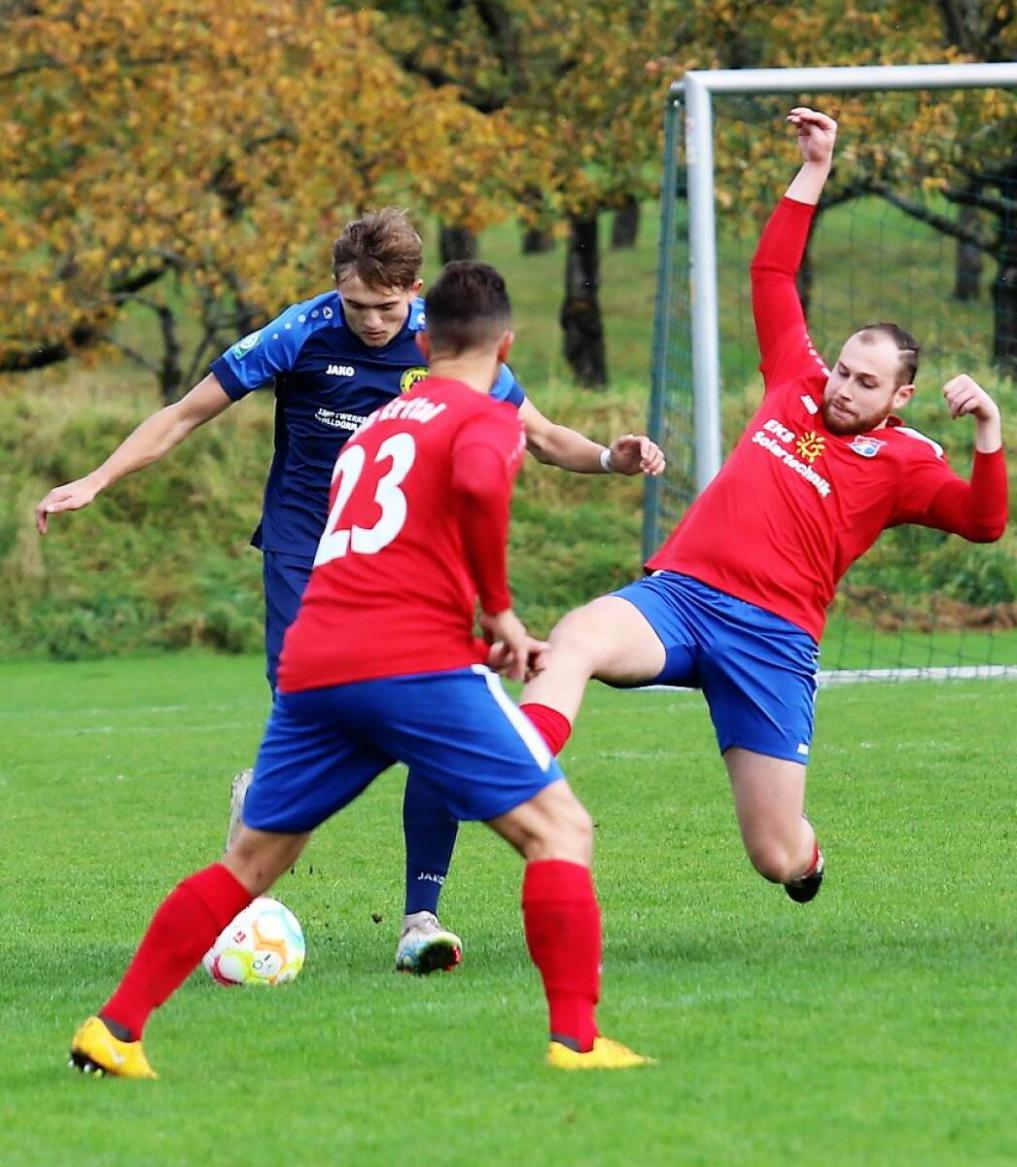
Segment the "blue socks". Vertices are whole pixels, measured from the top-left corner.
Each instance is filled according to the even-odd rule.
[[[407,779],[403,807],[403,819],[406,853],[406,896],[405,911],[407,915],[422,911],[437,912],[442,886],[449,869],[458,831],[458,822],[427,783],[414,777],[411,771]]]

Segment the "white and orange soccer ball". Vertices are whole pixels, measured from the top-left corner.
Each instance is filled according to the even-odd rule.
[[[305,959],[305,941],[299,921],[283,904],[272,898],[264,896],[255,899],[224,929],[203,959],[203,966],[216,983],[226,986],[254,985],[259,986],[273,986],[292,981],[299,974]]]

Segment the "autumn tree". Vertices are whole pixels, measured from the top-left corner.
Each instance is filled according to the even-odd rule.
[[[468,0],[453,5],[437,0],[382,0],[376,5],[391,17],[385,29],[386,42],[406,69],[436,85],[456,84],[472,107],[500,120],[523,144],[505,157],[519,215],[534,228],[544,228],[548,213],[564,219],[568,228],[561,320],[565,355],[579,381],[602,386],[608,378],[599,292],[599,216],[603,211],[627,205],[654,192],[666,71],[659,64],[662,54],[679,51],[688,22],[681,5],[663,0],[593,0],[583,5],[558,5],[546,0]]]
[[[214,351],[282,304],[328,281],[328,245],[349,213],[411,195],[410,163],[426,156],[434,203],[451,202],[477,136],[476,166],[486,167],[492,132],[483,118],[448,88],[434,88],[408,76],[377,43],[378,14],[347,12],[321,0],[291,6],[256,0],[213,6],[194,0],[167,0],[156,7],[138,0],[38,1],[7,13],[0,42],[0,79],[6,132],[0,140],[0,242],[5,318],[0,335],[0,368],[39,367],[98,344],[118,346],[156,375],[167,399],[192,382]],[[116,325],[127,308],[152,314],[157,340],[128,351]],[[480,197],[473,206],[477,224],[491,214],[492,202]]]

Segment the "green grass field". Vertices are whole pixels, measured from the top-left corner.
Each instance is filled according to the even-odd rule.
[[[152,1022],[145,1042],[162,1079],[154,1084],[82,1079],[64,1068],[70,1032],[111,990],[155,904],[178,878],[215,857],[224,830],[229,776],[252,759],[268,702],[257,658],[184,655],[102,662],[0,664],[0,800],[6,832],[0,859],[3,931],[0,982],[0,1162],[7,1167],[316,1163],[749,1165],[1008,1164],[1017,1160],[1014,970],[1017,904],[1012,877],[1014,760],[1008,731],[1016,691],[1007,682],[847,686],[822,694],[809,806],[828,857],[829,880],[817,902],[801,908],[754,875],[743,855],[704,707],[696,693],[615,693],[594,687],[564,764],[598,822],[598,881],[605,913],[604,1030],[659,1058],[658,1067],[620,1074],[562,1075],[543,1067],[545,1007],[520,934],[518,860],[481,826],[465,827],[443,913],[466,940],[466,962],[455,974],[419,981],[389,972],[401,906],[400,778],[389,774],[321,834],[277,893],[304,922],[309,960],[296,985],[265,992],[218,989],[200,971]]]

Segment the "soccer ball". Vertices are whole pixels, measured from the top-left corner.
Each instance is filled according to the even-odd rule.
[[[305,957],[305,941],[299,921],[283,904],[269,897],[262,896],[255,899],[223,930],[212,947],[203,958],[203,966],[215,983],[226,986],[250,985],[273,986],[293,981],[302,967]]]

